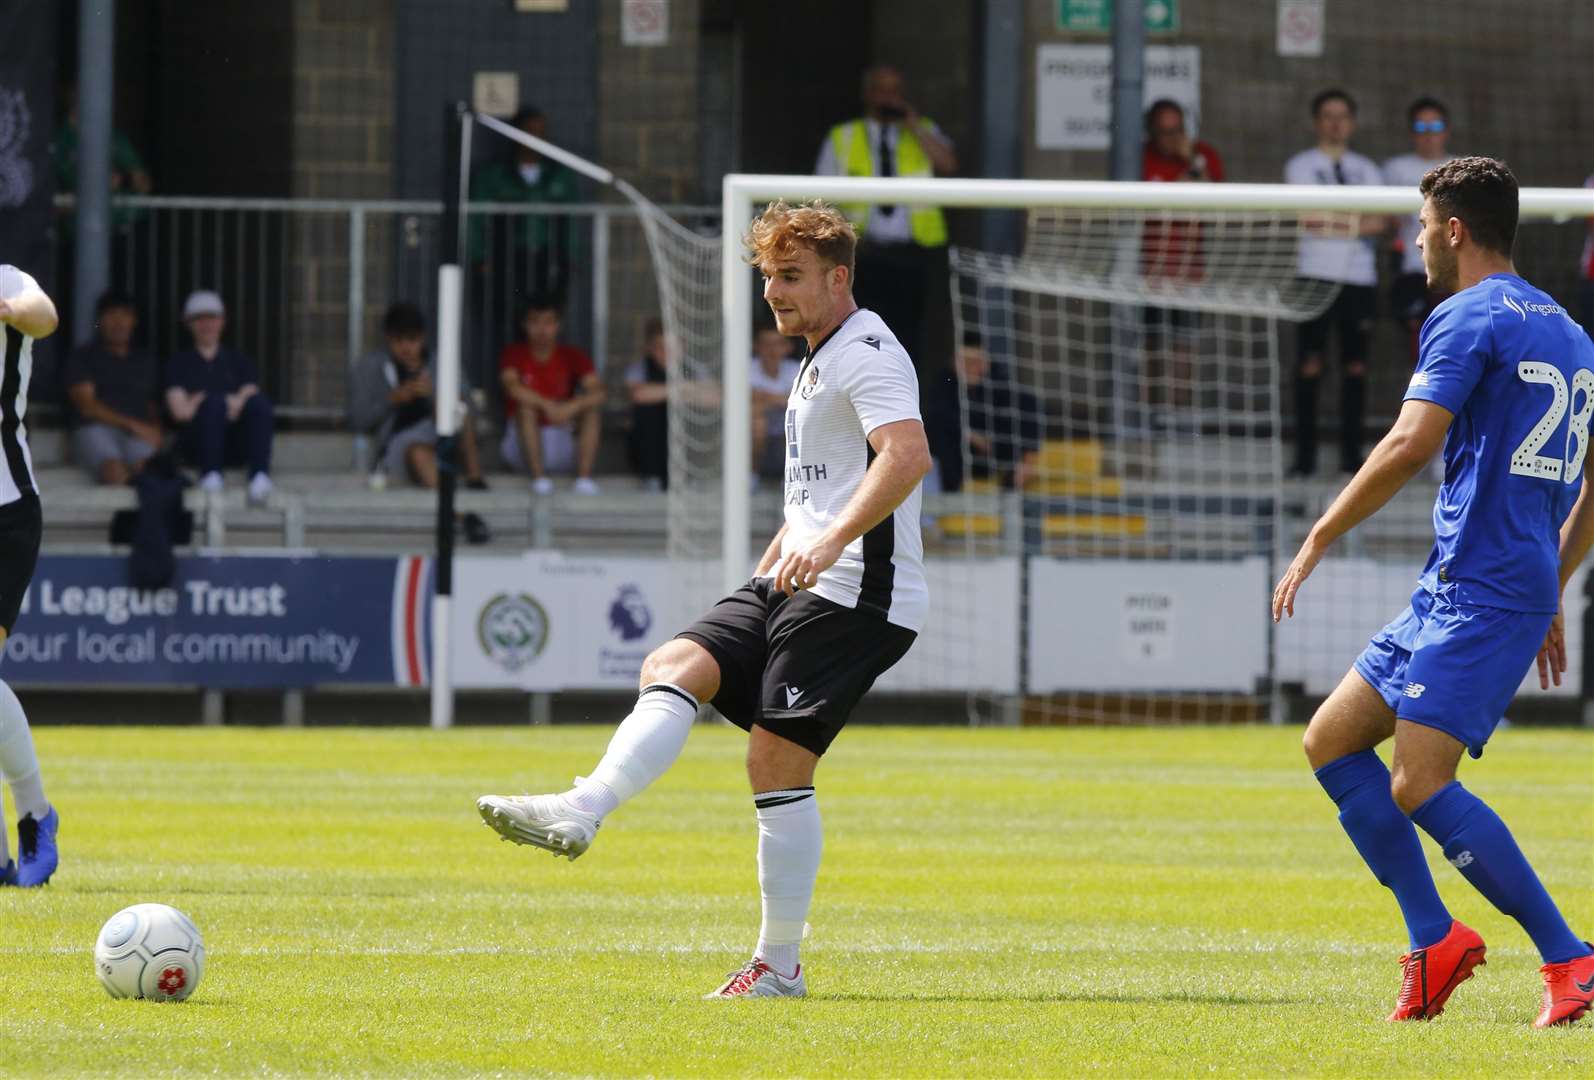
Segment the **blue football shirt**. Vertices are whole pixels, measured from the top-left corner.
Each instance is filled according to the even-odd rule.
[[[1435,544],[1419,583],[1458,602],[1528,612],[1555,612],[1559,602],[1559,530],[1580,493],[1594,407],[1594,343],[1552,298],[1514,274],[1495,274],[1443,301],[1427,319],[1421,331],[1418,367],[1404,397],[1436,403],[1455,415],[1443,448],[1447,475],[1434,506]]]

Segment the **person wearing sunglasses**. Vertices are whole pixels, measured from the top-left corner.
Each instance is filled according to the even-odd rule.
[[[1435,167],[1456,157],[1446,149],[1450,128],[1448,111],[1443,103],[1431,97],[1420,97],[1409,106],[1407,127],[1412,143],[1412,151],[1391,158],[1383,164],[1384,184],[1416,189],[1426,174]],[[1420,230],[1417,213],[1398,219],[1395,246],[1399,259],[1399,268],[1390,292],[1392,314],[1407,331],[1411,358],[1415,361],[1419,333],[1424,321],[1442,297],[1436,296],[1428,287],[1421,252],[1415,243]]]

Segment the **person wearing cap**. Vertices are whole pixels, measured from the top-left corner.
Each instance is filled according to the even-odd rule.
[[[263,503],[271,493],[270,464],[272,446],[273,406],[261,391],[256,363],[245,354],[222,344],[226,312],[221,297],[212,290],[199,290],[188,295],[182,317],[195,345],[169,358],[166,376],[166,405],[178,428],[178,448],[185,460],[201,472],[200,488],[214,494],[224,489],[222,470],[229,466],[244,465],[249,476],[248,495],[251,502]]]
[[[75,349],[65,362],[64,378],[75,424],[72,435],[75,461],[99,482],[108,485],[125,485],[161,446],[163,435],[156,407],[158,384],[157,366],[154,357],[132,343],[138,319],[132,297],[112,289],[101,296],[96,305],[96,337]]]

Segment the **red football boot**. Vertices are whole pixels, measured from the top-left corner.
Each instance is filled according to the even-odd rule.
[[[1587,1014],[1594,1005],[1594,953],[1586,956],[1561,963],[1543,965],[1540,970],[1545,983],[1542,1011],[1533,1023],[1535,1027],[1542,1028],[1560,1024],[1568,1024]]]
[[[1403,981],[1395,1009],[1388,1017],[1389,1021],[1431,1019],[1441,1014],[1451,994],[1459,984],[1472,977],[1475,967],[1485,964],[1486,945],[1474,930],[1454,920],[1449,931],[1437,944],[1402,955],[1401,960],[1404,970]]]

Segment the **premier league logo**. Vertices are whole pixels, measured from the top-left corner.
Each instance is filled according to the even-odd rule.
[[[637,586],[628,584],[621,587],[615,599],[610,606],[608,614],[611,630],[626,642],[636,641],[644,637],[652,627],[653,617],[642,590]]]
[[[483,608],[478,619],[478,639],[485,654],[505,670],[514,672],[536,660],[547,645],[549,634],[549,621],[545,610],[530,594],[499,594],[491,598]]]

